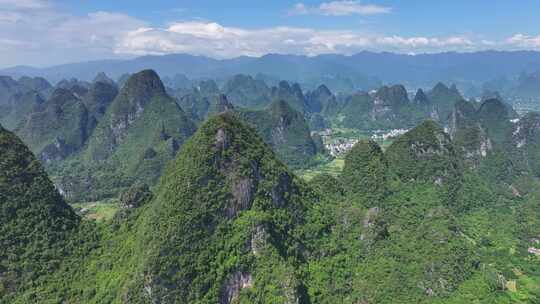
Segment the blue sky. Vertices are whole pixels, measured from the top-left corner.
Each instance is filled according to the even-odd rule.
[[[461,0],[443,1],[423,0],[389,1],[357,1],[361,4],[373,4],[391,8],[391,13],[379,15],[356,15],[329,17],[315,14],[297,15],[292,16],[286,13],[299,2],[309,6],[317,6],[327,1],[252,1],[242,0],[218,1],[214,0],[186,1],[116,1],[94,0],[92,1],[60,1],[69,9],[80,14],[101,10],[124,13],[152,22],[155,26],[182,19],[200,19],[214,21],[227,26],[235,26],[251,28],[269,27],[283,25],[324,29],[344,29],[365,28],[390,34],[413,35],[446,35],[472,32],[489,36],[511,35],[517,32],[540,31],[540,2],[535,0],[510,1],[506,0]]]
[[[540,50],[540,0],[513,1],[505,0],[484,1],[458,0],[448,1],[418,0],[396,1],[341,0],[315,1],[247,1],[243,0],[215,1],[204,0],[192,1],[151,1],[59,0],[55,1],[37,0],[0,0],[0,67],[23,64],[43,66],[78,61],[111,58],[127,58],[148,54],[188,53],[219,58],[229,58],[241,55],[260,56],[268,52],[313,55],[330,53],[351,54],[364,50],[412,53],[451,51],[473,51],[489,49],[512,50]]]

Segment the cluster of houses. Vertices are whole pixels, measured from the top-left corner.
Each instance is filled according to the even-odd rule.
[[[335,142],[325,144],[325,148],[331,156],[335,157],[344,154],[352,148],[359,140],[357,139],[345,139],[341,138],[334,141]]]
[[[370,138],[376,141],[391,139],[404,134],[409,131],[407,130],[409,129],[393,129],[387,132],[382,130],[378,130],[374,131],[374,134]]]
[[[322,136],[325,144],[325,148],[331,156],[336,157],[344,154],[350,150],[359,140],[354,138],[339,138],[333,139],[332,137],[333,133],[332,129],[327,129],[317,132],[311,132],[313,133],[317,133]],[[393,129],[391,130],[375,130],[371,136],[371,139],[375,141],[383,141],[394,138],[401,135],[406,133],[409,130],[405,129]]]

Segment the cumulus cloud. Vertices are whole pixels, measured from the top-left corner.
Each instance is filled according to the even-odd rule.
[[[228,27],[212,22],[190,22],[175,22],[164,28],[141,28],[130,32],[115,46],[115,52],[119,54],[163,54],[181,52],[224,58],[228,58],[241,55],[258,56],[270,53],[281,53],[315,55],[331,53],[351,54],[366,49],[389,49],[403,51],[428,51],[443,48],[447,49],[468,47],[474,44],[469,38],[460,36],[446,37],[419,37],[383,36],[371,35],[345,30],[318,30],[309,28],[287,27],[277,27],[258,29],[254,30],[234,27]]]
[[[372,4],[365,4],[358,1],[345,0],[343,1],[338,1],[324,2],[315,7],[307,6],[302,3],[298,3],[288,12],[293,15],[317,14],[329,16],[339,16],[362,15],[370,15],[387,13],[391,12],[391,8],[384,6]]]

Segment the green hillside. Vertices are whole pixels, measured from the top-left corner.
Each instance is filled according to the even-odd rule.
[[[49,169],[55,182],[70,200],[94,200],[115,195],[136,181],[154,184],[159,177],[165,164],[175,156],[177,151],[183,143],[195,130],[195,126],[173,99],[167,95],[159,78],[155,72],[148,70],[131,75],[117,96],[107,108],[91,136],[80,153],[62,163]]]

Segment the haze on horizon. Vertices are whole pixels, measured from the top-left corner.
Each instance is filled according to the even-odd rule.
[[[275,1],[268,3],[255,3],[244,0],[228,1],[224,3],[212,1],[183,1],[159,0],[150,2],[130,1],[0,0],[0,67],[20,65],[46,66],[81,61],[179,53],[208,56],[214,58],[231,58],[241,56],[260,56],[270,53],[306,55],[310,56],[322,54],[352,54],[365,50],[414,54],[453,51],[465,52],[485,50],[540,50],[540,21],[535,15],[540,10],[540,3],[532,0],[516,2],[497,0],[488,4],[461,0],[448,3],[415,0],[406,2],[373,0]]]

